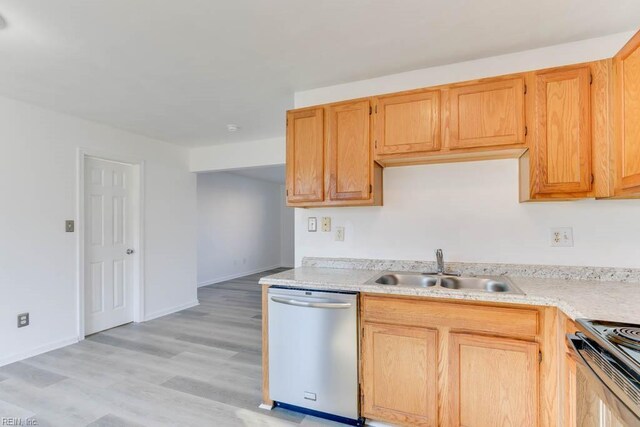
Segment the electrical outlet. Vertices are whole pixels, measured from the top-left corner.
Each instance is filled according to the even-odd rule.
[[[336,227],[335,236],[335,240],[338,241],[344,241],[345,234],[345,230],[344,227],[340,226],[341,227]]]
[[[308,217],[308,232],[316,232],[317,230],[317,218],[315,217]]]
[[[550,245],[553,247],[574,247],[573,236],[573,231],[571,227],[559,227],[557,228],[551,228],[550,233]]]
[[[29,325],[29,313],[22,313],[17,316],[17,327],[20,328],[25,327]]]
[[[322,231],[325,232],[330,232],[331,230],[331,217],[322,217]]]

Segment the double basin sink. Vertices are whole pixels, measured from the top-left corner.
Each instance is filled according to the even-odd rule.
[[[400,273],[388,272],[373,281],[375,284],[392,286],[422,288],[440,287],[440,288],[498,293],[523,294],[523,292],[518,288],[507,278],[503,276],[471,276],[465,277],[453,275],[433,273],[418,273],[404,272]]]

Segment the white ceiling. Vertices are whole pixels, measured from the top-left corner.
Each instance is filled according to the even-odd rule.
[[[280,184],[285,184],[285,165],[277,165],[279,166],[265,167],[247,168],[230,171],[227,172],[236,175],[240,175],[246,177],[270,182]]]
[[[0,0],[0,11],[10,26],[0,33],[0,94],[171,142],[194,146],[268,138],[284,135],[284,111],[292,106],[293,92],[404,71],[534,48],[632,30],[640,26],[640,1],[634,0],[319,0]],[[237,123],[243,130],[229,135],[225,124]]]

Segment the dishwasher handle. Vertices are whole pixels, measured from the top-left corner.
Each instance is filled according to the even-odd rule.
[[[342,309],[349,308],[353,305],[348,302],[312,302],[302,301],[294,299],[272,296],[271,299],[274,302],[289,305],[300,307],[314,308],[337,309]]]

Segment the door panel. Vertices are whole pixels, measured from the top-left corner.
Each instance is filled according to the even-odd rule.
[[[616,157],[616,195],[623,195],[632,192],[636,194],[640,194],[640,120],[638,120],[638,111],[640,111],[640,31],[625,46],[614,58],[615,82],[615,103],[614,108],[616,137],[615,145]]]
[[[524,83],[522,78],[515,78],[492,82],[469,85],[452,88],[449,93],[449,132],[449,148],[456,149],[521,144],[525,143],[524,126]]]
[[[374,324],[366,323],[364,327],[364,341],[362,353],[363,373],[363,408],[364,416],[395,423],[415,425],[437,426],[437,331],[428,329]]]
[[[536,193],[573,193],[590,191],[592,179],[590,101],[590,67],[573,68],[541,73],[536,75],[536,156],[538,176]]]
[[[538,422],[538,371],[538,343],[532,342],[456,333],[451,333],[450,338],[450,362],[449,371],[451,378],[451,406],[454,426],[488,427],[499,426],[535,426]]]
[[[132,247],[132,226],[133,222],[132,211],[133,190],[131,186],[132,166],[88,157],[85,161],[85,319],[85,335],[91,334],[133,321],[133,257],[125,252]]]
[[[371,197],[372,175],[373,164],[370,134],[370,102],[366,100],[351,103],[332,105],[328,107],[328,151],[329,173],[329,199],[334,200],[366,200]]]
[[[287,158],[286,163],[287,199],[289,203],[308,202],[316,202],[324,200],[324,109],[320,107],[312,109],[291,112],[287,112]]]
[[[419,93],[385,96],[376,98],[376,138],[378,155],[430,151],[438,151],[441,145],[440,136],[440,91],[427,91]]]

